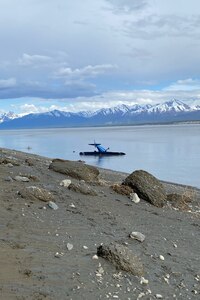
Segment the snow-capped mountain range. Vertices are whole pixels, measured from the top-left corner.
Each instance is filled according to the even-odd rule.
[[[95,126],[118,125],[144,124],[147,123],[160,123],[184,121],[200,121],[200,105],[190,105],[178,100],[173,100],[154,105],[140,105],[136,104],[132,106],[122,105],[111,108],[101,109],[94,112],[88,111],[84,111],[76,113],[54,110],[49,112],[41,113],[29,114],[22,117],[16,115],[10,112],[6,114],[6,113],[0,116],[0,129],[35,128],[61,127],[84,126]]]

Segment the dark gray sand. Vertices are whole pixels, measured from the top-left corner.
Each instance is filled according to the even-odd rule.
[[[48,299],[84,299],[88,300],[101,299],[200,299],[200,209],[199,205],[200,193],[199,189],[191,189],[193,200],[188,209],[182,210],[173,208],[167,203],[164,208],[158,208],[142,200],[137,204],[132,202],[128,197],[116,193],[109,187],[114,183],[120,183],[126,178],[127,174],[100,169],[101,186],[91,182],[92,188],[97,192],[97,196],[84,195],[60,186],[60,182],[68,177],[49,169],[50,159],[10,150],[0,149],[0,158],[10,157],[11,162],[17,161],[17,165],[1,163],[0,168],[0,246],[0,299],[35,299],[39,300]],[[111,263],[100,257],[93,257],[101,243],[106,244],[111,242],[125,245],[135,254],[141,258],[145,269],[144,279],[116,269]],[[54,201],[58,206],[57,210],[50,209],[46,202],[21,198],[18,192],[28,186],[36,186],[47,189],[54,195]],[[183,194],[189,188],[182,186],[163,182],[167,193],[175,192]],[[144,243],[128,238],[132,231],[142,232],[146,237]],[[29,176],[30,182],[19,182],[11,179],[18,175]],[[24,160],[31,158],[31,166]],[[75,179],[69,178],[75,183]]]

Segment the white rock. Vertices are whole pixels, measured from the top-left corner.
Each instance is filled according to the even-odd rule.
[[[60,182],[60,186],[63,186],[68,188],[71,183],[71,180],[69,179],[65,179]]]
[[[130,196],[131,201],[135,203],[139,203],[140,201],[140,199],[136,193],[131,193]]]
[[[84,249],[88,249],[88,247],[84,245],[83,248]]]
[[[49,207],[54,210],[57,210],[58,208],[57,203],[56,205],[53,201],[49,201],[48,204]]]
[[[21,176],[15,176],[14,179],[19,182],[29,182],[29,178]]]
[[[72,208],[76,208],[76,207],[72,202],[69,206]]]
[[[160,255],[159,256],[160,260],[164,261],[165,260],[164,256]]]
[[[146,238],[145,235],[139,232],[131,232],[129,236],[130,238],[135,239],[141,242],[143,242],[145,239]]]
[[[141,277],[140,284],[148,284],[150,282],[148,280],[143,277]]]
[[[177,244],[173,243],[175,244],[173,244],[174,248],[177,248]]]
[[[67,243],[67,248],[69,251],[73,249],[73,244]]]
[[[96,256],[95,254],[92,258],[92,259],[97,260],[98,258],[97,254]]]
[[[157,294],[154,296],[158,299],[162,299],[164,297],[160,294]]]

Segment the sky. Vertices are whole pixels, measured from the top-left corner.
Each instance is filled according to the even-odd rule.
[[[136,104],[155,104],[174,99],[200,104],[200,0],[192,0],[80,0],[0,0],[0,113],[11,111],[20,114],[34,113],[57,109],[73,112],[111,107],[123,104],[131,105]]]

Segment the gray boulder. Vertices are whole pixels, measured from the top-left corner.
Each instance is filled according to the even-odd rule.
[[[149,173],[145,171],[141,170],[137,170],[132,173],[125,179],[124,184],[129,186],[137,193],[139,197],[149,202],[155,206],[160,207],[162,207],[165,203],[167,199],[166,193],[163,186],[160,182],[159,180]]]
[[[54,159],[50,165],[49,168],[57,172],[68,175],[69,176],[79,180],[84,180],[88,182],[97,181],[97,178],[99,174],[99,170],[96,168],[92,166],[90,166],[81,162],[65,160],[58,159]]]
[[[46,202],[52,201],[53,200],[53,196],[48,190],[34,186],[29,186],[19,192],[19,193],[23,199],[24,198],[31,200],[40,200]]]
[[[128,272],[132,274],[137,276],[141,276],[144,274],[144,270],[143,265],[141,261],[138,257],[133,254],[133,252],[126,247],[122,245],[116,244],[111,244],[107,245],[102,245],[97,248],[97,255],[106,259],[112,263],[117,269],[120,269]]]

